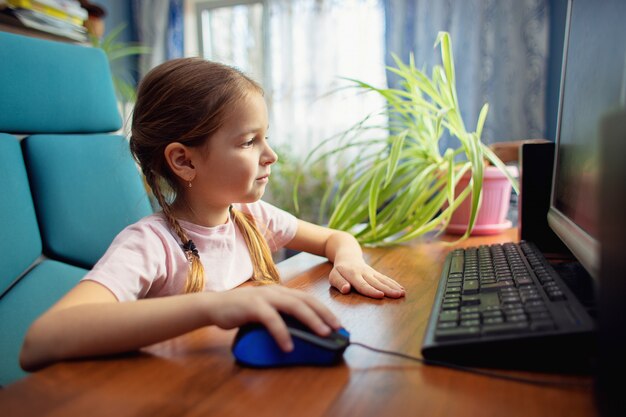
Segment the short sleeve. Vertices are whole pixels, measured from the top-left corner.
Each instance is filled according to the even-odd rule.
[[[145,298],[151,293],[159,291],[159,287],[164,285],[167,277],[167,264],[169,256],[164,240],[164,236],[153,227],[141,221],[124,229],[114,240],[104,255],[83,279],[97,282],[109,289],[119,301],[130,301]]]

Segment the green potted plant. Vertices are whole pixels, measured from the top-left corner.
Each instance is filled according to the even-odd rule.
[[[126,121],[130,106],[136,101],[136,89],[134,81],[123,65],[120,65],[120,60],[126,57],[150,53],[152,48],[133,42],[123,42],[118,39],[125,28],[126,24],[120,24],[110,31],[108,34],[101,38],[93,35],[88,35],[92,46],[102,49],[106,55],[111,67],[112,77],[116,94],[121,106],[123,120]]]
[[[469,217],[464,237],[468,236],[474,227],[483,196],[483,182],[487,160],[506,176],[516,191],[518,187],[515,179],[500,159],[481,140],[482,129],[488,113],[488,103],[483,106],[473,130],[469,130],[460,113],[455,82],[455,71],[449,33],[439,32],[435,46],[440,46],[442,65],[433,66],[431,76],[416,67],[412,55],[407,65],[394,55],[395,66],[387,69],[400,77],[401,88],[379,88],[362,81],[350,79],[353,86],[362,91],[380,94],[385,100],[384,112],[389,122],[381,126],[370,115],[342,134],[324,141],[308,155],[305,164],[329,163],[336,168],[334,186],[328,188],[321,202],[321,211],[330,213],[328,224],[330,227],[351,232],[362,244],[376,246],[392,244],[407,241],[433,230],[445,230],[454,213],[465,200],[469,199]],[[440,140],[446,130],[461,143],[459,147],[440,150]],[[297,207],[300,175],[294,184],[293,197]],[[470,176],[467,185],[456,189],[464,175]],[[370,137],[375,130],[386,132],[380,137]]]
[[[325,223],[329,220],[324,217],[319,204],[327,189],[327,184],[332,180],[326,165],[321,161],[315,164],[310,164],[303,166],[302,157],[297,155],[288,144],[275,146],[274,150],[278,155],[278,161],[272,168],[272,177],[264,199],[278,207],[290,212],[297,212],[300,218],[307,221],[321,223]],[[299,175],[303,175],[299,185],[302,194],[296,205],[289,191],[293,188],[295,180]]]

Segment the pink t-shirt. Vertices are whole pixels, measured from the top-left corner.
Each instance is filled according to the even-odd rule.
[[[161,211],[146,217],[122,230],[102,257],[94,267],[83,279],[98,282],[112,291],[119,301],[126,301],[179,294],[183,291],[189,268],[189,263],[182,249],[180,240],[170,228]],[[239,229],[230,218],[225,224],[213,227],[206,227],[183,221],[179,222],[196,246],[205,271],[205,291],[222,291],[234,288],[251,278],[253,270],[249,252]],[[263,201],[258,201],[250,204],[233,204],[234,208],[253,215],[270,248],[274,252],[292,240],[297,230],[297,220],[294,216]]]

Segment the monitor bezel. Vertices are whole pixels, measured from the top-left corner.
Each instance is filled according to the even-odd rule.
[[[555,146],[555,155],[552,180],[550,203],[550,207],[548,213],[548,223],[551,228],[567,247],[592,277],[597,280],[599,276],[600,262],[600,242],[575,223],[561,211],[556,207],[555,202],[556,197],[555,192],[558,175],[557,169],[559,162],[559,149],[561,137],[561,129],[565,82],[567,70],[567,62],[570,39],[570,31],[573,0],[568,0],[566,19],[566,24],[560,85],[556,135]]]

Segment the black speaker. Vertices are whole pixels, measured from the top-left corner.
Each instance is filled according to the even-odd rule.
[[[548,225],[547,215],[550,204],[555,148],[554,142],[545,142],[543,143],[525,143],[521,146],[519,155],[520,175],[519,216],[518,227],[520,239],[532,242],[545,254],[570,254],[567,248]]]

